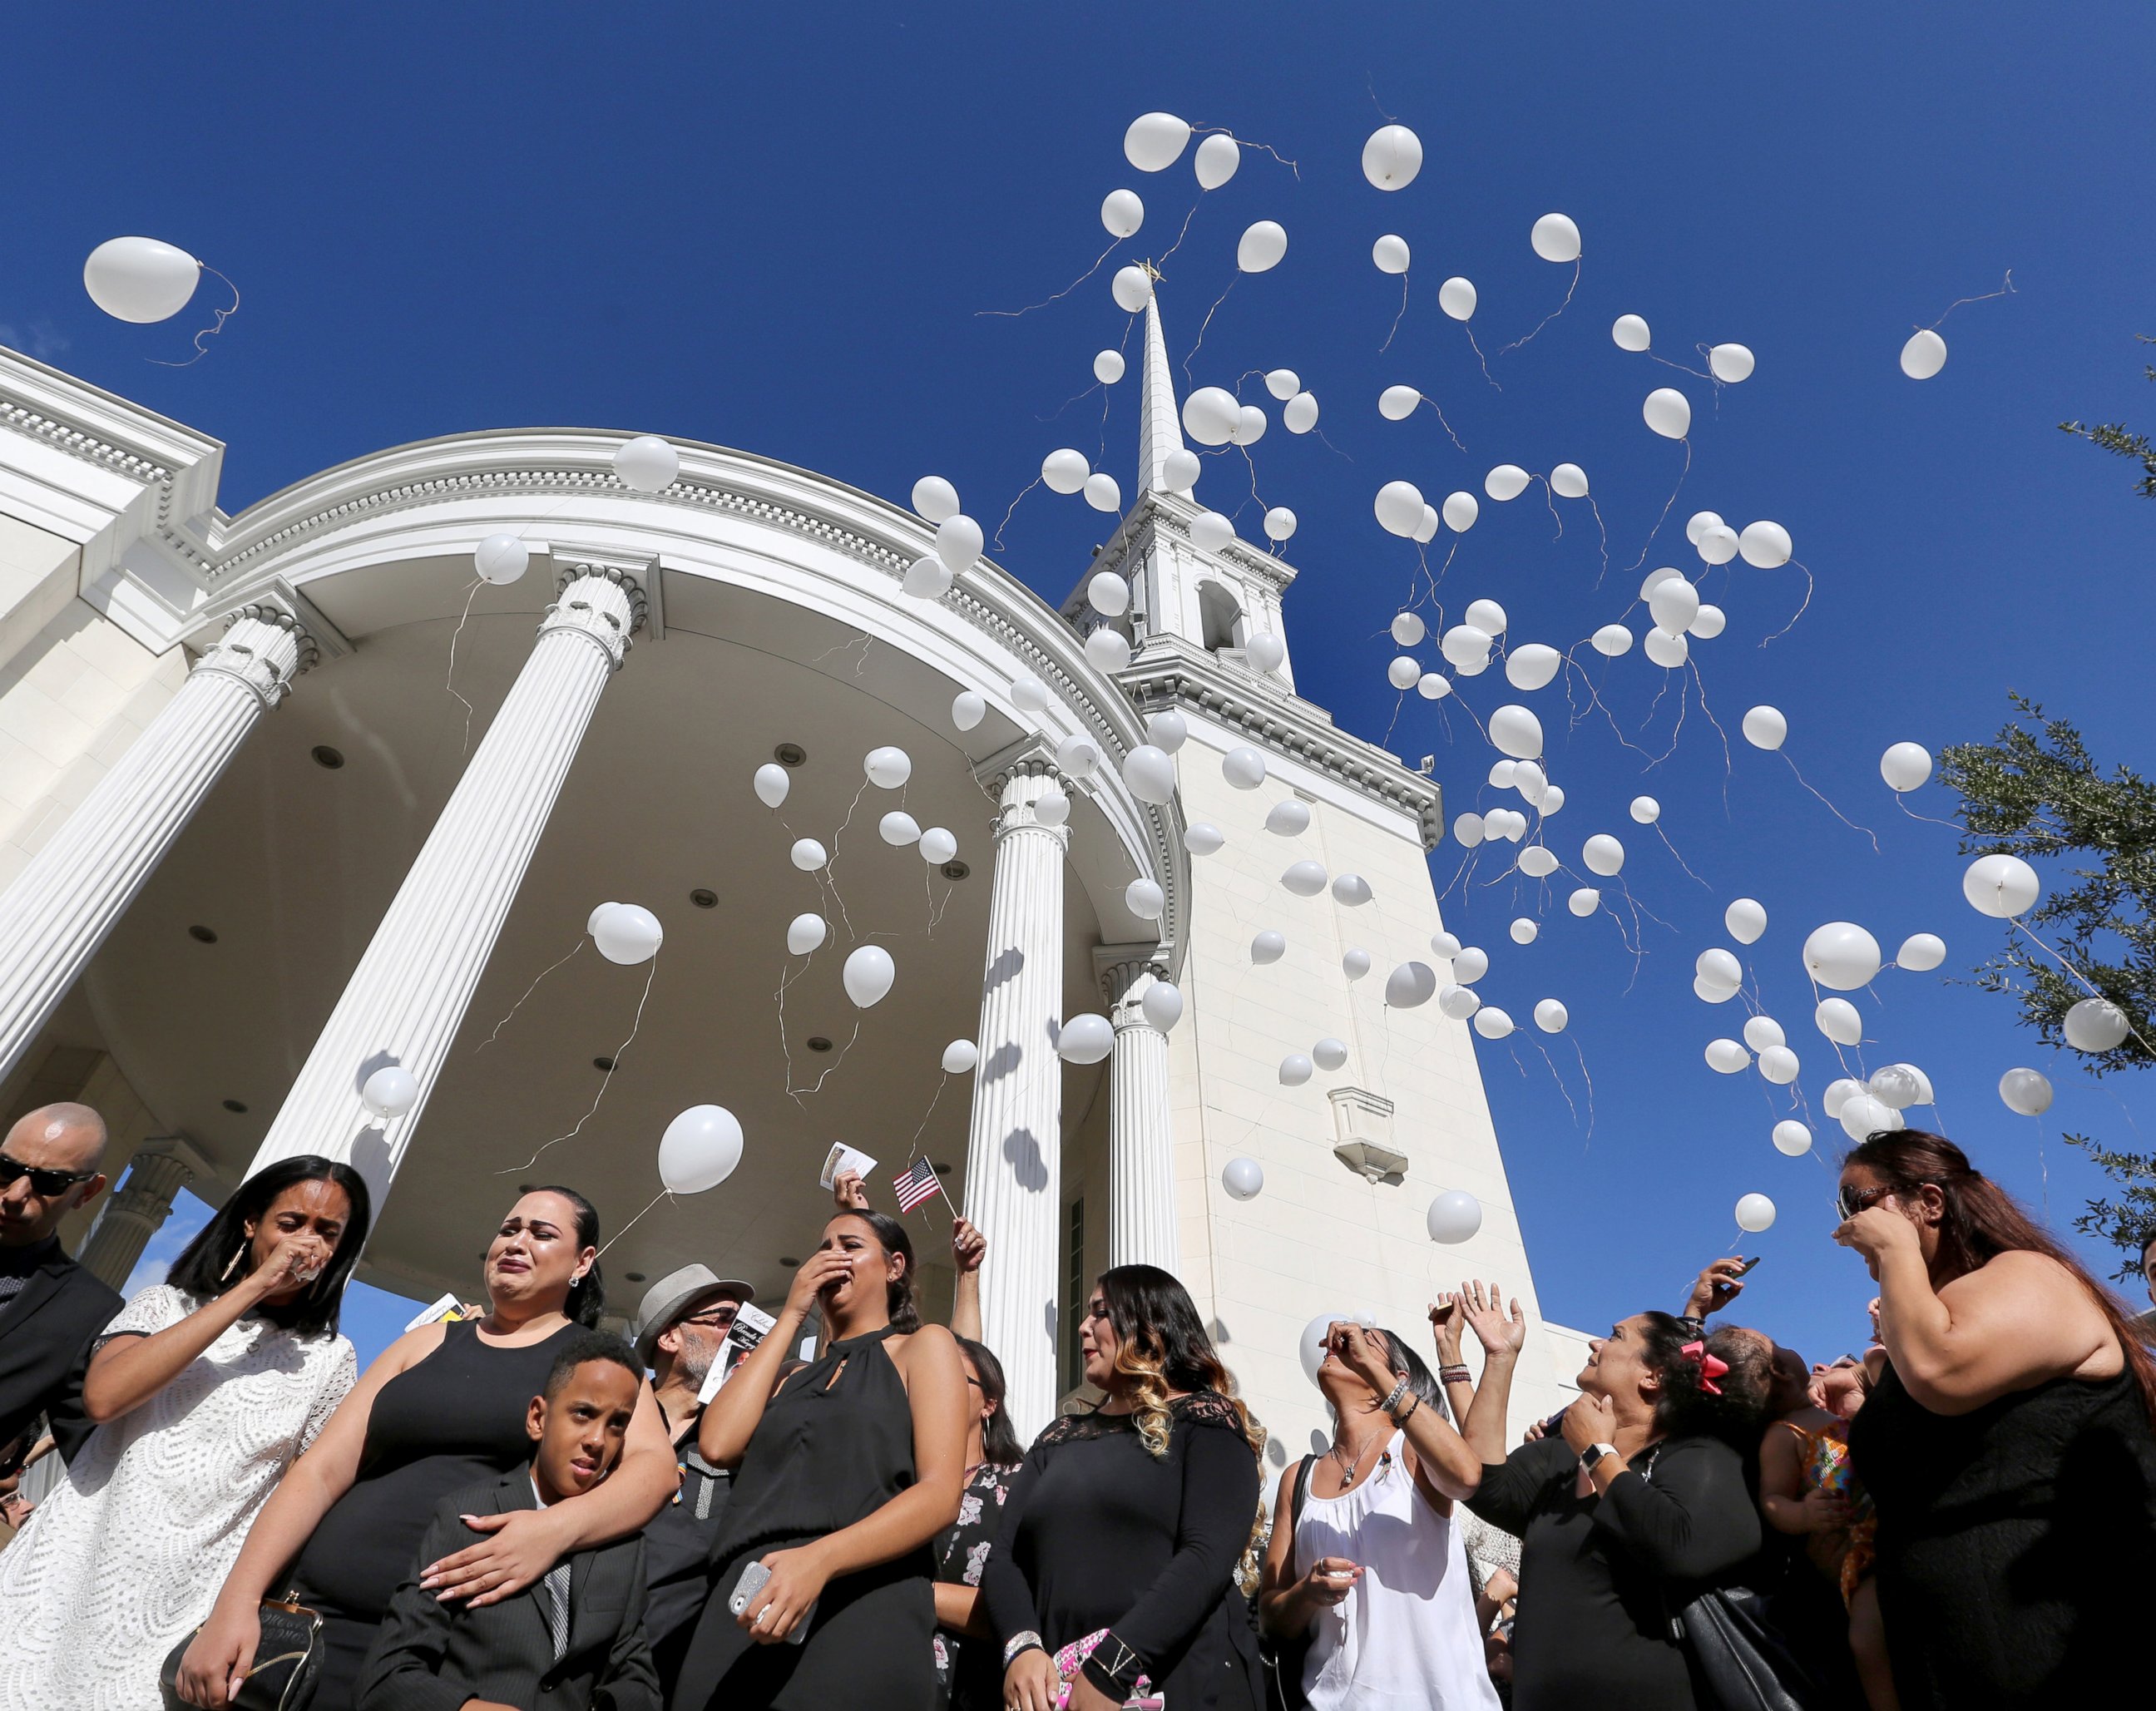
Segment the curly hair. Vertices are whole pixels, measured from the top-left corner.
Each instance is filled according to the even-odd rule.
[[[1237,1395],[1236,1383],[1220,1359],[1189,1295],[1179,1281],[1163,1269],[1145,1265],[1126,1265],[1101,1273],[1097,1286],[1118,1342],[1112,1365],[1120,1388],[1132,1398],[1134,1424],[1148,1452],[1157,1458],[1166,1457],[1173,1421],[1168,1404],[1169,1392],[1213,1392],[1227,1400],[1254,1454],[1262,1455],[1265,1436]]]
[[[1661,1382],[1654,1410],[1656,1431],[1664,1437],[1705,1436],[1718,1438],[1743,1451],[1755,1444],[1766,1416],[1773,1381],[1773,1343],[1762,1333],[1740,1327],[1720,1327],[1701,1338],[1691,1321],[1651,1310],[1638,1316],[1642,1323],[1643,1362]],[[1706,1389],[1703,1361],[1685,1352],[1695,1342],[1729,1369],[1717,1380],[1718,1393]]]

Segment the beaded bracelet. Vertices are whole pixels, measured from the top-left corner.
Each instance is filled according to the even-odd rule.
[[[1472,1384],[1471,1369],[1464,1364],[1440,1366],[1439,1375],[1440,1382],[1446,1385],[1457,1384]]]
[[[1045,1643],[1038,1631],[1023,1631],[1012,1636],[1005,1643],[1003,1656],[1004,1667],[1007,1669],[1014,1660],[1025,1651],[1035,1649],[1045,1650]]]

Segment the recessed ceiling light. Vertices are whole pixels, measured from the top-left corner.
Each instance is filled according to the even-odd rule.
[[[602,1072],[610,1072],[615,1068],[615,1059],[607,1056],[600,1056],[593,1059],[593,1066]]]
[[[798,1258],[792,1256],[781,1256],[778,1262],[781,1267],[790,1269],[798,1267],[801,1262]]]
[[[647,1281],[647,1274],[640,1272],[628,1272],[624,1274],[626,1282],[640,1283]]]
[[[235,1114],[244,1114],[249,1108],[245,1102],[228,1097],[222,1102],[224,1110]]]
[[[773,749],[773,757],[781,764],[790,768],[799,768],[804,764],[808,757],[805,749],[800,745],[792,742],[782,742]]]
[[[953,1167],[948,1161],[937,1161],[932,1167],[938,1175],[947,1175],[951,1174]]]
[[[213,944],[218,942],[219,937],[214,930],[203,924],[192,924],[187,930],[191,938],[203,944]]]
[[[955,881],[963,880],[968,876],[971,870],[968,865],[963,861],[954,860],[942,864],[939,871],[946,878]]]
[[[331,770],[341,769],[346,763],[345,757],[339,749],[326,744],[314,746],[311,752],[312,759],[323,768]]]
[[[830,1051],[833,1048],[833,1041],[827,1037],[818,1035],[810,1037],[806,1040],[807,1048],[812,1051],[821,1053]]]
[[[711,889],[700,887],[691,891],[689,900],[698,908],[709,909],[716,907],[718,901],[717,894]]]

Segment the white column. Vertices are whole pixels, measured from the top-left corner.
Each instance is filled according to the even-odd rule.
[[[1004,1366],[1009,1384],[1007,1408],[1023,1442],[1053,1420],[1059,1390],[1056,1363],[1062,1071],[1055,1042],[1062,1015],[1064,861],[1068,828],[1042,825],[1032,810],[1034,801],[1060,784],[1045,762],[1019,762],[1000,782],[985,978],[978,1043],[980,1052],[969,1133],[966,1195],[968,1216],[988,1239],[981,1285],[984,1338]]]
[[[195,811],[258,719],[279,703],[316,650],[291,618],[272,609],[250,605],[236,616],[219,641],[199,659],[187,681],[0,896],[0,1076],[13,1068]]]
[[[154,1139],[145,1143],[131,1159],[123,1184],[110,1195],[76,1256],[87,1270],[115,1289],[121,1289],[151,1240],[169,1216],[177,1192],[196,1177],[195,1162],[175,1143]]]
[[[621,664],[645,604],[644,592],[619,574],[578,565],[565,574],[562,593],[540,626],[538,640],[377,930],[250,1165],[250,1172],[280,1158],[311,1154],[350,1161],[368,1181],[378,1219],[398,1160],[409,1142],[606,682]],[[418,1099],[408,1114],[385,1123],[367,1112],[358,1092],[367,1075],[390,1061],[403,1065],[418,1082]]]
[[[1168,1046],[1166,1035],[1145,1019],[1140,1005],[1143,994],[1164,973],[1147,948],[1118,947],[1096,954],[1115,1037],[1111,1062],[1110,1155],[1111,1216],[1108,1236],[1110,1265],[1148,1264],[1175,1273],[1179,1267],[1169,1100]]]

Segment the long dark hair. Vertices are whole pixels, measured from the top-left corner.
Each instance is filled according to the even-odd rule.
[[[1844,1156],[1843,1165],[1858,1164],[1873,1172],[1903,1198],[1926,1184],[1938,1188],[1944,1204],[1932,1274],[1935,1287],[1974,1272],[2002,1252],[2033,1251],[2066,1269],[2091,1296],[2117,1337],[2152,1423],[2156,1423],[2156,1360],[2144,1339],[2146,1333],[2126,1305],[2027,1215],[2009,1194],[1973,1167],[1963,1150],[1943,1137],[1922,1130],[1876,1131]]]
[[[165,1281],[188,1294],[205,1300],[220,1296],[253,1269],[245,1224],[259,1222],[283,1193],[297,1185],[317,1180],[331,1184],[346,1194],[351,1214],[328,1265],[318,1279],[290,1303],[259,1309],[269,1320],[305,1337],[337,1333],[344,1288],[367,1238],[371,1216],[371,1199],[365,1180],[348,1164],[311,1154],[276,1160],[244,1180],[172,1261]]]
[[[1691,1322],[1662,1312],[1642,1313],[1643,1364],[1661,1380],[1654,1410],[1657,1434],[1666,1437],[1703,1436],[1718,1438],[1744,1453],[1754,1446],[1767,1412],[1771,1377],[1772,1343],[1758,1333],[1738,1327],[1718,1328],[1702,1338]],[[1703,1359],[1685,1352],[1696,1343],[1729,1368],[1715,1380],[1719,1394],[1707,1388]]]
[[[1157,1457],[1166,1455],[1172,1422],[1168,1406],[1168,1392],[1214,1392],[1232,1403],[1245,1436],[1255,1452],[1262,1449],[1265,1436],[1237,1396],[1235,1381],[1220,1359],[1187,1290],[1172,1273],[1150,1265],[1135,1264],[1109,1268],[1100,1276],[1097,1285],[1118,1341],[1113,1369],[1132,1390],[1134,1422],[1148,1451]]]
[[[598,1329],[604,1315],[605,1292],[597,1254],[583,1276],[572,1284],[562,1310],[567,1318],[591,1329]],[[574,1213],[578,1249],[599,1246],[600,1228],[598,1215],[593,1204],[579,1192],[562,1184],[546,1184],[527,1190],[527,1194],[550,1194],[568,1201]]]
[[[916,1262],[910,1236],[903,1223],[882,1213],[858,1207],[836,1215],[855,1217],[869,1225],[886,1252],[898,1256],[903,1262],[900,1277],[887,1282],[887,1312],[892,1329],[902,1334],[919,1331],[921,1323],[914,1295]]]
[[[1001,1467],[1014,1467],[1024,1461],[1024,1452],[1007,1412],[1007,1380],[998,1358],[983,1344],[960,1336],[954,1339],[978,1375],[983,1403],[993,1405],[993,1410],[983,1421],[983,1454],[988,1463]]]

